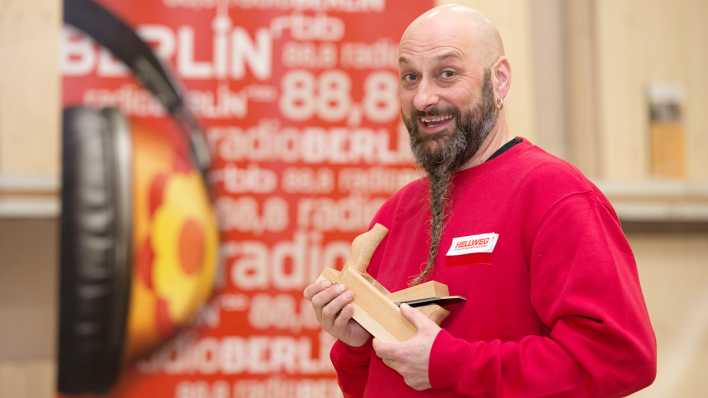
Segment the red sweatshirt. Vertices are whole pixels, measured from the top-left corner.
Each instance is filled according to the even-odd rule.
[[[451,295],[464,295],[468,302],[453,306],[433,344],[429,364],[430,389],[420,392],[407,387],[400,375],[385,365],[374,353],[370,343],[356,349],[337,341],[330,354],[344,394],[354,397],[541,397],[612,397],[625,395],[651,384],[656,372],[656,343],[640,287],[635,260],[612,207],[603,194],[576,169],[525,140],[493,159],[454,175],[451,200],[432,279],[447,284]],[[382,206],[374,220],[388,227],[389,232],[372,259],[368,271],[391,291],[405,288],[408,280],[419,273],[426,260],[429,241],[429,212],[427,179],[418,180],[406,186]],[[475,246],[492,254],[468,253],[463,249]]]

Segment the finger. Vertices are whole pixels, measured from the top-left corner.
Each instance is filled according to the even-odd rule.
[[[397,361],[390,359],[382,359],[382,362],[387,366],[392,369],[396,371],[398,371],[399,367],[399,363]]]
[[[353,298],[353,294],[349,291],[345,291],[333,299],[327,304],[323,307],[322,312],[322,316],[323,320],[328,324],[333,324],[335,319],[344,307],[351,302]]]
[[[343,307],[334,321],[333,327],[337,329],[342,329],[342,330],[346,328],[354,313],[354,306],[348,304]]]
[[[424,382],[420,380],[412,378],[408,377],[410,378],[404,378],[404,381],[408,386],[417,391],[421,391],[430,388],[429,382]]]
[[[372,345],[376,355],[382,359],[389,359],[395,357],[395,347],[396,343],[387,342],[377,338],[372,340]]]
[[[329,280],[324,279],[318,280],[309,285],[303,290],[303,295],[306,299],[311,300],[313,296],[325,289],[331,286],[333,284]]]
[[[339,284],[335,284],[322,290],[316,294],[312,297],[311,301],[313,305],[317,310],[321,312],[323,307],[326,305],[345,290],[345,286]]]
[[[313,296],[311,300],[310,300],[317,319],[321,324],[323,320],[322,309],[327,304],[340,293],[338,293],[344,289],[342,285],[335,284],[321,291]],[[326,325],[322,324],[327,328],[331,326],[331,321]]]
[[[430,324],[434,322],[424,315],[424,314],[407,304],[402,304],[400,307],[402,315],[409,321],[419,330],[424,329],[430,326]]]

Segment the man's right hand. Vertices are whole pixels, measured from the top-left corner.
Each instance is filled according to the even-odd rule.
[[[352,318],[354,309],[351,303],[353,299],[353,295],[351,291],[346,290],[345,286],[340,284],[333,284],[327,280],[321,279],[307,286],[304,291],[304,297],[311,302],[317,318],[324,330],[347,345],[357,347],[364,345],[369,339],[372,336]]]

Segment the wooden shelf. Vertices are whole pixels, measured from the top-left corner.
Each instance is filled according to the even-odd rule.
[[[53,179],[48,178],[30,177],[16,177],[0,176],[0,218],[54,218],[59,215],[60,205],[59,182]]]
[[[695,223],[708,224],[708,182],[699,184],[691,182],[663,180],[629,181],[598,181],[597,185],[609,198],[623,222],[670,223]]]
[[[646,223],[684,223],[708,224],[708,182],[699,184],[690,182],[653,180],[644,181],[596,181],[597,185],[609,198],[623,222]],[[0,218],[53,218],[59,216],[60,206],[59,181],[47,178],[24,178],[0,177]]]

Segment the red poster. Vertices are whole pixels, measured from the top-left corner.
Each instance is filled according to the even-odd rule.
[[[232,398],[252,397],[340,397],[328,354],[332,339],[320,330],[308,304],[302,300],[302,289],[317,276],[323,266],[340,265],[348,254],[351,238],[367,229],[368,222],[383,201],[405,183],[419,175],[412,163],[406,131],[399,119],[397,60],[397,43],[405,27],[416,16],[434,5],[432,0],[180,0],[144,1],[106,0],[101,2],[129,22],[179,77],[186,90],[189,104],[206,131],[213,158],[210,180],[216,191],[214,204],[221,234],[220,254],[223,266],[217,278],[217,293],[200,313],[196,325],[127,370],[110,397]],[[67,27],[62,36],[63,103],[117,107],[146,131],[170,131],[164,111],[119,63],[85,36]]]

